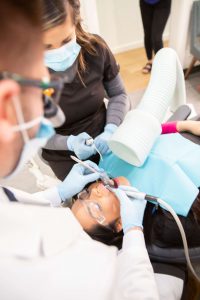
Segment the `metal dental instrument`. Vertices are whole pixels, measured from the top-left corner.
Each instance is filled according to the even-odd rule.
[[[116,188],[117,186],[117,184],[115,180],[114,179],[110,179],[108,175],[107,176],[106,172],[99,172],[92,167],[90,166],[85,162],[81,160],[74,156],[70,156],[72,160],[76,161],[76,162],[81,164],[87,168],[92,172],[95,173],[99,173],[100,175],[100,177],[102,181],[105,186],[109,186],[113,188]]]
[[[100,155],[100,158],[103,162],[103,158],[101,153],[97,148],[94,143],[94,139],[92,138],[90,138],[86,140],[85,143],[87,146],[93,146],[99,155]]]
[[[91,146],[94,142],[94,139],[92,138],[88,138],[90,139],[87,139],[85,143],[87,146]]]

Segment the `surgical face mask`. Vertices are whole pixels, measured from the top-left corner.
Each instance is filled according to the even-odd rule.
[[[51,50],[45,51],[44,60],[47,67],[55,71],[64,71],[71,67],[77,58],[81,48],[79,44],[76,42],[76,38],[73,39],[73,40],[59,48]]]
[[[42,117],[42,116],[35,119],[29,122],[24,123],[24,119],[20,104],[19,103],[19,99],[14,98],[14,100],[16,112],[19,124],[13,127],[13,132],[21,132],[23,137],[24,145],[23,149],[17,164],[14,170],[7,176],[3,179],[10,179],[21,171],[27,162],[36,155],[39,149],[45,146],[49,138],[53,136],[55,132],[50,122]],[[28,135],[27,130],[33,127],[38,124],[40,124],[40,127],[35,137],[35,138],[30,139]]]

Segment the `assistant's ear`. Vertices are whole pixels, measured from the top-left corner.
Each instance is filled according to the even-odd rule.
[[[120,232],[122,229],[122,222],[120,217],[116,222],[115,224],[115,228],[116,232]]]
[[[13,133],[12,128],[13,124],[15,124],[16,120],[16,116],[13,105],[13,101],[12,99],[20,94],[20,88],[18,84],[14,81],[10,80],[3,80],[1,81],[0,82],[0,142],[6,142],[13,138]]]

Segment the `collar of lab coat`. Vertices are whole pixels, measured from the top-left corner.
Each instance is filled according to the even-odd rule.
[[[42,207],[9,202],[4,193],[0,188],[0,256],[15,256],[29,259],[38,257],[55,255],[56,254],[63,251],[78,239],[84,237],[88,240],[88,236],[84,233],[82,228],[70,210],[65,208],[58,208]]]

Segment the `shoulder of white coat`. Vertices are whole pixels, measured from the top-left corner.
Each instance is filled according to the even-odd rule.
[[[65,249],[79,238],[83,230],[82,228],[69,209],[63,208],[59,208],[55,209],[50,207],[44,207],[20,204],[21,203],[6,203],[1,205],[0,216],[0,227],[1,237],[0,254],[8,256],[18,256],[24,258],[34,258],[43,256],[51,256]]]

